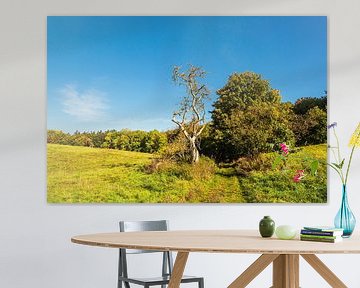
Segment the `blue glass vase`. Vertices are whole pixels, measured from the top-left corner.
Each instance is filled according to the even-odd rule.
[[[347,192],[347,188],[346,185],[343,185],[342,192],[342,199],[341,206],[335,218],[334,223],[334,224],[336,228],[341,228],[344,230],[343,233],[343,237],[350,237],[353,232],[355,227],[356,221],[355,217],[350,208],[348,202]]]

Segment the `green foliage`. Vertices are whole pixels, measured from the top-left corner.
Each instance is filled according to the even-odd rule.
[[[317,160],[312,160],[311,164],[310,165],[311,175],[315,176],[317,173],[319,166],[319,161]]]
[[[57,144],[70,145],[71,139],[71,135],[60,130],[48,130],[47,137],[47,143],[53,144]]]
[[[167,146],[167,137],[165,133],[154,130],[148,132],[139,130],[133,131],[126,129],[119,131],[113,130],[102,132],[103,131],[93,132],[81,132],[76,131],[73,135],[56,130],[48,130],[48,144],[56,144],[91,147],[101,148],[116,149],[130,151],[149,153],[157,153],[162,151]]]
[[[114,149],[116,148],[116,144],[117,132],[114,130],[110,130],[112,131],[108,131],[105,136],[104,141],[102,144],[102,147],[105,148]]]
[[[200,151],[201,155],[204,155],[211,158],[216,159],[217,152],[216,152],[219,147],[218,147],[216,142],[215,141],[215,133],[213,128],[212,127],[212,122],[207,123],[207,124],[198,140],[199,141]]]
[[[273,155],[269,153],[267,154],[263,153],[253,157],[242,157],[237,160],[235,164],[235,169],[238,175],[248,176],[251,172],[256,171],[260,171],[265,172],[269,171],[272,167],[273,157]]]
[[[92,131],[94,132],[87,133],[89,138],[90,138],[93,144],[93,147],[100,148],[101,148],[105,140],[106,134],[108,132],[104,131],[106,132],[100,131],[96,131],[98,132]]]
[[[295,135],[296,141],[297,146],[311,145],[325,143],[327,138],[327,97],[326,95],[320,98],[312,97],[306,97],[298,99],[295,103],[293,109],[294,113],[295,113],[292,126],[292,129]]]
[[[142,140],[141,146],[144,147],[144,151],[148,153],[154,153],[161,152],[167,145],[167,139],[166,134],[160,132],[156,130],[152,130],[146,134]]]
[[[199,163],[193,165],[186,163],[179,164],[172,161],[159,161],[159,167],[149,172],[146,168],[152,163],[154,158],[152,154],[105,149],[48,144],[48,203],[92,203],[96,202],[111,203],[196,203],[200,202],[217,203],[229,203],[252,202],[260,203],[287,202],[317,202],[322,203],[326,201],[326,165],[319,165],[316,176],[311,175],[309,168],[302,183],[291,183],[292,172],[306,164],[300,159],[314,158],[326,161],[326,145],[306,146],[290,156],[287,163],[287,170],[278,170],[270,171],[262,165],[253,166],[251,171],[244,176],[239,174],[236,168],[224,165],[219,169],[211,159],[201,157]],[[264,164],[269,158],[269,161],[276,156],[272,153],[262,155]]]
[[[321,179],[323,183],[319,184],[320,180],[310,176],[299,185],[298,183],[293,183],[289,182],[289,179],[292,175],[288,173],[280,174],[276,172],[270,172],[266,174],[255,172],[250,177],[244,178],[240,181],[241,189],[244,193],[244,197],[248,203],[322,203],[326,202],[327,197],[326,184],[326,180]]]
[[[73,137],[73,145],[77,146],[94,147],[94,145],[92,139],[86,135],[82,134],[78,134],[80,135],[75,135],[75,137]]]
[[[170,161],[154,173],[148,173],[145,168],[149,166],[154,158],[152,154],[116,150],[112,149],[101,149],[51,144],[48,144],[48,203],[92,203],[96,202],[111,203],[158,203],[209,202],[213,203],[220,202],[244,202],[240,192],[236,175],[225,177],[217,173],[217,168],[212,160],[203,158],[195,165],[185,163],[180,165]]]
[[[327,96],[324,96],[319,98],[315,97],[304,97],[299,99],[295,102],[293,110],[294,110],[295,114],[300,115],[304,115],[311,109],[315,107],[317,107],[322,110],[322,111],[327,112]]]
[[[192,180],[208,180],[214,176],[216,171],[217,167],[214,161],[209,158],[205,157],[201,157],[199,161],[192,165],[188,163],[178,163],[173,161],[165,160],[160,160],[156,161],[157,164],[155,169],[150,172],[154,173],[165,173],[171,175],[175,175],[181,179]]]
[[[272,164],[272,169],[274,169],[278,167],[282,164],[284,164],[286,160],[285,156],[284,156],[280,154],[276,156]]]
[[[240,178],[240,184],[243,195],[247,202],[251,202],[255,203],[264,202],[277,203],[281,202],[298,203],[304,202],[311,203],[322,203],[327,201],[327,191],[326,187],[327,171],[325,163],[327,151],[326,145],[321,145],[307,146],[300,149],[297,152],[289,154],[286,161],[286,167],[281,169],[263,172],[254,170],[246,177]],[[298,169],[305,169],[305,178],[299,183],[295,183],[291,180]],[[267,156],[271,158],[271,154]]]
[[[196,162],[200,155],[210,157],[220,163],[225,162],[230,163],[240,158],[256,159],[257,155],[271,151],[274,146],[284,142],[291,146],[300,146],[318,144],[326,142],[327,133],[326,128],[326,96],[319,98],[308,97],[299,99],[294,105],[290,103],[282,103],[279,91],[272,88],[267,80],[262,79],[261,75],[252,72],[236,73],[230,76],[225,86],[217,91],[218,99],[213,103],[212,122],[205,122],[205,110],[204,101],[210,96],[206,86],[197,81],[205,76],[205,71],[198,67],[191,66],[183,73],[179,67],[175,67],[173,73],[175,82],[186,87],[186,94],[183,98],[178,111],[174,113],[172,121],[179,125],[177,129],[160,132],[156,130],[150,131],[133,131],[126,129],[120,131],[112,130],[93,132],[76,132],[72,134],[57,130],[48,130],[48,143],[55,144],[104,148],[147,153],[161,153],[162,158],[174,161],[187,162]]]
[[[77,131],[73,134],[65,133],[60,130],[48,130],[47,137],[47,143],[52,144],[57,144],[77,146],[96,147],[101,147],[105,139],[106,132],[99,131],[97,132],[81,132]]]
[[[230,76],[225,86],[217,91],[219,97],[214,104],[213,119],[215,121],[223,119],[223,114],[230,114],[235,110],[242,110],[259,102],[274,103],[281,103],[281,97],[278,90],[272,89],[268,81],[263,79],[261,75],[253,72],[246,72],[242,73],[235,73]]]
[[[170,143],[163,149],[162,150],[160,154],[160,158],[163,160],[169,160],[175,162],[181,163],[184,162],[188,163],[191,162],[191,155],[189,151],[189,146],[188,141],[185,136],[181,133],[178,133],[177,137],[173,139],[171,143]]]
[[[288,103],[281,103],[281,97],[278,90],[272,89],[268,81],[261,78],[261,75],[249,72],[238,74],[233,74],[229,79],[225,87],[217,91],[219,97],[213,105],[214,109],[212,112],[212,130],[213,140],[215,144],[214,155],[218,161],[233,161],[240,157],[253,157],[261,153],[271,151],[272,145],[284,142],[290,144],[294,143],[294,136],[290,126],[290,122],[292,118],[292,106]]]
[[[295,115],[294,120],[292,125],[292,129],[294,132],[296,140],[296,145],[298,146],[311,145],[325,143],[327,139],[327,113],[318,107],[316,106],[311,108],[303,115]]]

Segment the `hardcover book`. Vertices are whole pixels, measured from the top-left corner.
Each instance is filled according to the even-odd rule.
[[[338,239],[338,238],[342,239],[342,237],[340,236],[331,236],[315,235],[307,235],[301,234],[300,237],[303,238],[318,239]]]
[[[323,231],[321,232],[327,231],[325,232],[331,231],[329,232],[339,231],[343,232],[343,228],[338,228],[330,226],[305,226],[302,228],[306,230],[317,231]]]
[[[311,230],[306,229],[302,229],[300,233],[303,235],[311,235],[328,236],[341,236],[343,234],[343,230],[329,231]]]
[[[342,237],[337,237],[333,239],[331,238],[321,238],[307,237],[303,237],[303,235],[300,236],[301,241],[309,241],[318,242],[331,243],[335,243],[340,242],[342,241]]]

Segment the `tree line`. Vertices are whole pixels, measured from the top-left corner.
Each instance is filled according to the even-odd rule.
[[[48,130],[47,143],[82,146],[152,153],[160,153],[170,158],[192,162],[197,162],[200,154],[214,159],[218,162],[232,162],[242,157],[255,158],[261,153],[273,151],[282,143],[286,143],[290,146],[301,146],[325,143],[327,138],[327,91],[320,97],[306,97],[298,99],[295,103],[283,102],[279,90],[273,89],[268,81],[259,74],[252,72],[235,73],[230,76],[225,86],[216,91],[217,98],[212,104],[211,121],[205,122],[205,103],[209,97],[210,92],[201,81],[206,75],[205,71],[198,67],[190,66],[186,71],[182,71],[178,66],[173,69],[173,80],[186,88],[186,92],[181,101],[178,110],[173,113],[172,121],[177,125],[176,129],[161,132],[156,130],[148,131],[115,130],[67,133],[57,130]]]
[[[167,137],[165,133],[154,130],[148,132],[139,130],[133,131],[126,129],[118,131],[114,130],[83,132],[76,131],[76,132],[72,134],[64,132],[60,130],[48,130],[47,139],[47,143],[56,144],[102,148],[122,150],[149,153],[155,153],[161,151],[167,144]]]

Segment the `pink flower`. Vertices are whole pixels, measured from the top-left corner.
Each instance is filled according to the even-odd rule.
[[[280,146],[283,156],[287,156],[289,152],[287,145],[285,143],[281,143]]]
[[[293,181],[296,183],[298,183],[305,177],[304,170],[297,170],[295,176],[294,174]]]

